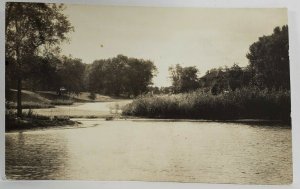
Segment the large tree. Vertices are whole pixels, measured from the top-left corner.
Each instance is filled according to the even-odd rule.
[[[288,89],[290,88],[289,55],[288,30],[288,26],[280,27],[276,27],[271,35],[267,36],[260,37],[259,40],[251,45],[247,57],[249,60],[251,68],[254,70],[254,80],[255,84],[263,88],[271,88],[280,89],[278,88]]]
[[[17,91],[18,89],[17,98],[17,114],[20,118],[22,115],[21,96],[23,73],[23,65],[31,62],[33,57],[40,53],[46,53],[53,49],[54,46],[67,39],[66,34],[73,29],[73,28],[67,18],[62,12],[64,8],[63,4],[30,3],[18,2],[7,2],[6,5],[5,31],[6,37],[6,55],[7,67],[14,63],[16,68]]]

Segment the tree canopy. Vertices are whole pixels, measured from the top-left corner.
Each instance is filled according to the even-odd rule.
[[[288,26],[286,25],[282,27],[276,27],[271,35],[267,36],[260,37],[259,40],[251,45],[247,57],[249,60],[251,68],[253,69],[255,74],[253,79],[256,85],[262,88],[272,88],[279,89],[277,88],[289,89],[290,87],[289,57]]]
[[[174,67],[171,66],[169,69],[170,75],[172,82],[173,91],[176,93],[182,92],[186,92],[197,89],[199,87],[198,78],[197,73],[198,75],[198,70],[195,66],[187,67],[183,67],[178,64]]]
[[[132,95],[136,96],[141,94],[147,91],[147,87],[152,84],[152,79],[155,74],[157,69],[152,61],[134,58],[129,58],[123,55],[119,55],[113,58],[98,60],[94,61],[92,65],[89,66],[87,76],[88,74],[88,87],[89,91],[118,96],[122,94],[128,96]]]

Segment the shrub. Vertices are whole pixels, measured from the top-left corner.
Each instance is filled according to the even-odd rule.
[[[73,100],[69,100],[55,99],[57,100],[52,100],[51,103],[53,105],[71,105],[75,102]]]
[[[88,97],[92,100],[95,100],[96,98],[96,94],[93,92],[91,92]]]
[[[54,119],[50,118],[52,117],[35,114],[30,110],[27,112],[23,112],[21,118],[17,116],[16,112],[14,112],[10,110],[6,110],[5,117],[5,129],[6,131],[15,130],[30,129],[39,128],[43,128],[57,126],[73,125],[79,122],[76,122],[71,120],[67,117],[55,117]]]

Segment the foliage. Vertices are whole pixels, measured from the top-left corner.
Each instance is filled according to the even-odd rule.
[[[59,84],[61,88],[62,86],[66,88],[68,92],[72,92],[76,94],[77,94],[84,90],[84,84],[83,82],[85,70],[86,66],[83,64],[81,59],[74,59],[70,57],[67,57],[63,56],[62,58],[61,65],[58,69],[57,71],[59,79]]]
[[[55,99],[57,100],[52,100],[51,103],[53,105],[71,105],[75,102],[72,100],[67,100],[59,99]]]
[[[91,92],[89,96],[88,95],[89,99],[94,100],[96,99],[96,94],[93,92]]]
[[[251,86],[252,72],[251,68],[249,67],[245,67],[243,68],[235,64],[232,67],[228,68],[228,67],[216,69],[212,69],[208,71],[207,71],[205,75],[199,79],[199,84],[201,88],[208,88],[214,96],[215,95],[216,95],[226,91],[233,91],[244,87]]]
[[[85,89],[84,85],[84,81],[86,65],[79,59],[64,56],[60,57],[51,57],[33,56],[28,64],[23,65],[23,88],[28,89],[34,91],[59,91],[60,87],[65,87],[69,93],[73,93],[77,94]],[[11,66],[6,66],[8,71],[6,74],[7,78],[11,81],[10,88],[16,88],[16,79],[18,78],[12,76],[8,72],[15,68]]]
[[[132,95],[136,96],[143,93],[147,91],[147,87],[152,83],[151,81],[156,72],[156,68],[152,61],[146,60],[133,58],[129,58],[123,55],[119,55],[116,57],[104,60],[98,60],[94,61],[92,65],[88,69],[88,81],[89,91],[95,91],[99,93],[118,96],[122,94],[126,94],[128,96]]]
[[[135,100],[123,108],[123,115],[138,116],[156,118],[181,118],[204,119],[222,120],[231,119],[269,119],[290,120],[290,92],[288,91],[261,90],[257,88],[242,88],[227,93],[223,93],[216,95],[199,90],[194,92],[171,95],[161,95],[150,97],[141,97]]]
[[[26,102],[22,102],[22,109],[32,109],[47,108],[53,108],[54,106],[50,104],[46,103],[36,102],[32,102],[24,101]],[[17,104],[14,102],[10,102],[6,103],[6,108],[9,109],[15,109],[17,108]]]
[[[171,80],[172,78],[172,84],[173,90],[175,93],[186,92],[197,89],[199,87],[198,82],[198,75],[197,77],[198,70],[195,66],[189,67],[183,67],[178,64],[174,67],[170,67],[169,69],[170,75]]]
[[[27,113],[25,112],[22,113],[22,119],[15,113],[11,111],[6,111],[5,114],[5,129],[6,131],[19,130],[24,130],[40,128],[52,127],[59,126],[74,125],[78,123],[78,122],[70,120],[69,118],[65,117],[54,117],[46,116],[35,114],[31,111],[29,110]]]
[[[56,91],[61,85],[61,79],[58,73],[58,67],[62,64],[60,59],[58,58],[60,57],[54,57],[46,56],[48,57],[37,56],[33,56],[29,62],[27,64],[23,65],[23,88],[29,89],[33,91],[42,90],[51,90]]]
[[[286,89],[290,89],[289,59],[288,26],[283,26],[282,28],[278,27],[275,28],[272,35],[260,37],[259,40],[251,45],[247,57],[249,60],[251,68],[253,69],[255,74],[253,79],[254,79],[255,84],[261,88],[273,88],[280,89],[278,88]]]
[[[289,48],[288,43],[288,26],[283,26],[282,28],[276,27],[272,35],[260,37],[259,40],[251,45],[249,50],[250,52],[246,55],[250,63],[247,67],[242,68],[235,64],[229,68],[228,67],[208,70],[205,75],[199,79],[200,88],[208,88],[212,94],[216,95],[226,91],[236,90],[245,87],[256,86],[263,90],[265,88],[278,90],[283,89],[290,90],[289,58],[288,53]]]

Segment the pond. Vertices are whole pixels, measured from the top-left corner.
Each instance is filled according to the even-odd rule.
[[[291,128],[279,127],[258,126],[251,124],[186,121],[165,121],[159,120],[155,121],[143,120],[120,120],[106,121],[102,119],[77,119],[83,124],[79,128],[62,128],[6,133],[6,179],[35,179],[110,180],[131,180],[164,181],[199,182],[216,183],[269,184],[281,184],[292,183],[292,163]]]

